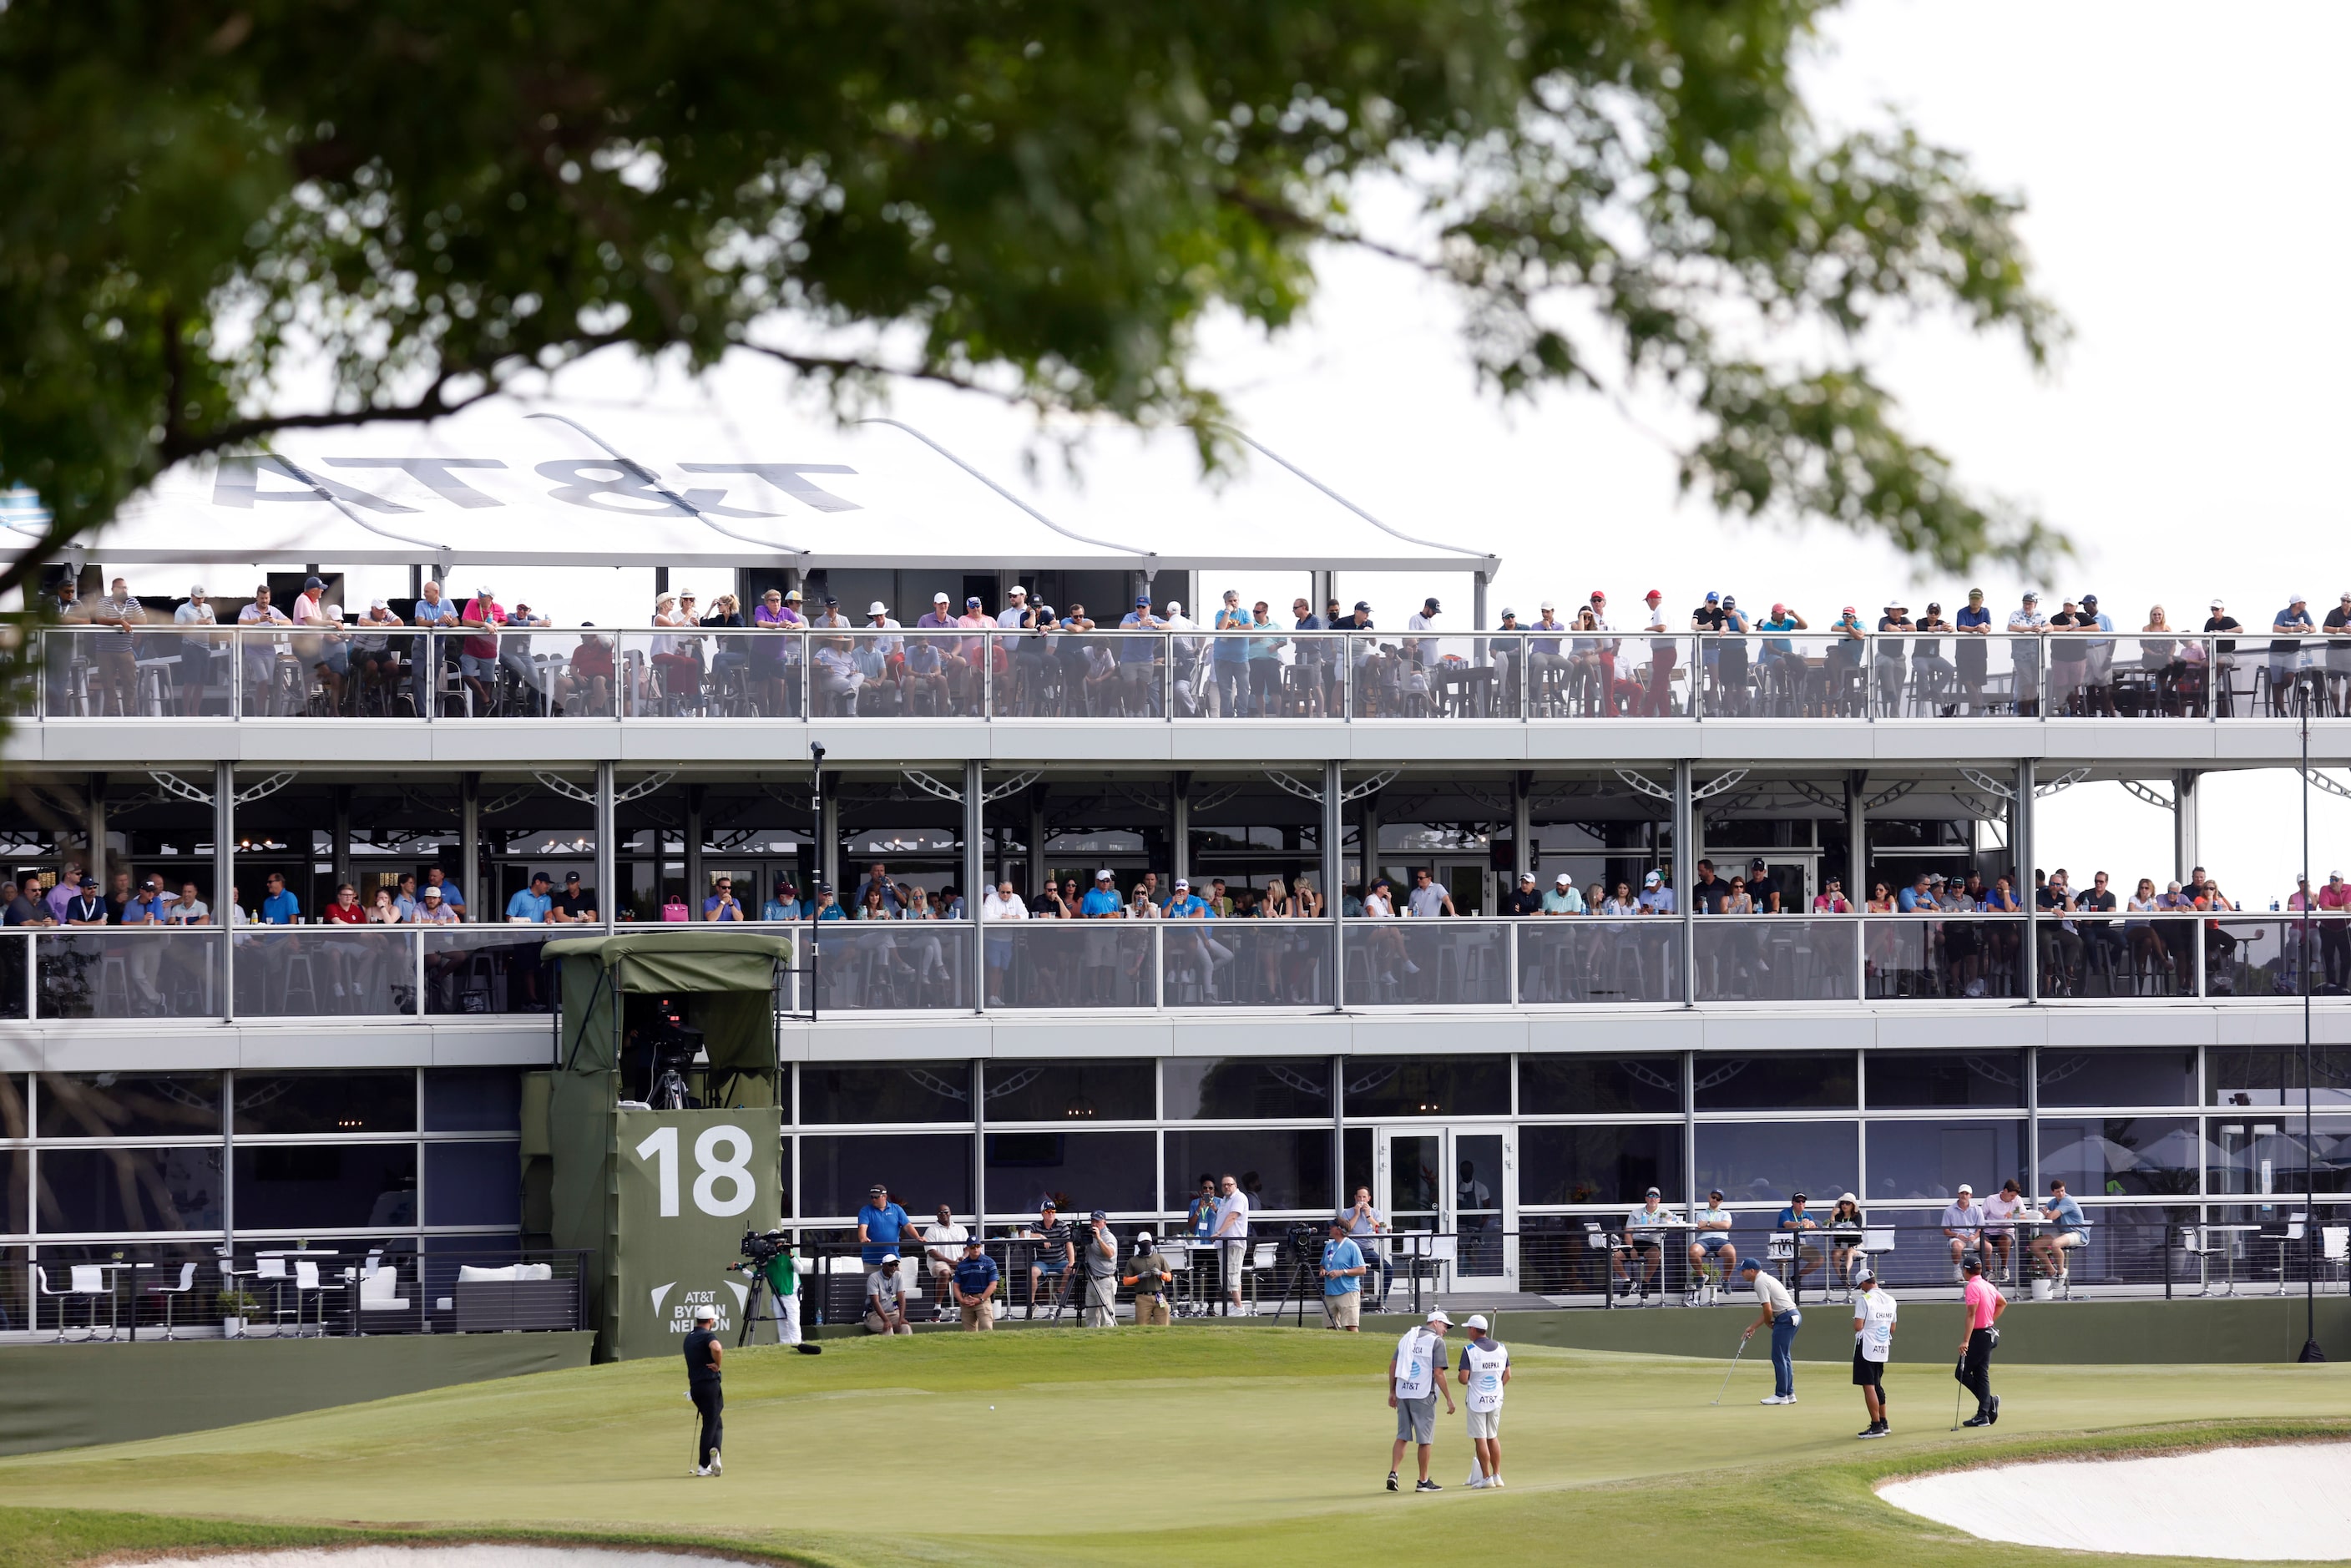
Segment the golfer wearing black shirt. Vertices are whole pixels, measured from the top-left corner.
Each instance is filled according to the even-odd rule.
[[[720,1449],[723,1437],[721,1370],[723,1349],[714,1330],[716,1310],[706,1303],[695,1309],[695,1329],[686,1336],[683,1347],[689,1382],[688,1393],[701,1418],[693,1474],[702,1477],[716,1477],[723,1474]]]

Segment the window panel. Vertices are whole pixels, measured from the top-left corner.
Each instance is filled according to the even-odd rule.
[[[1683,1176],[1683,1125],[1677,1123],[1613,1126],[1591,1124],[1523,1126],[1520,1133],[1520,1203],[1524,1204],[1638,1204],[1650,1186],[1658,1186],[1666,1203],[1684,1203],[1687,1196]]]
[[[1694,1107],[1699,1111],[1841,1109],[1858,1107],[1855,1056],[1850,1052],[1829,1053],[1781,1053],[1743,1056],[1701,1054],[1696,1058],[1693,1077]]]
[[[1165,1114],[1168,1120],[1330,1118],[1332,1064],[1327,1057],[1282,1060],[1257,1058],[1175,1058],[1163,1062]]]
[[[857,1135],[803,1135],[800,1139],[800,1211],[803,1216],[824,1218],[852,1217],[865,1204],[870,1188],[877,1182],[886,1186],[893,1198],[913,1216],[927,1215],[944,1201],[958,1213],[972,1212],[972,1139],[969,1134],[885,1134]]]
[[[32,1156],[27,1150],[0,1150],[0,1225],[8,1234],[22,1234],[29,1228],[29,1193]]]
[[[499,1142],[431,1143],[424,1146],[426,1225],[520,1227],[520,1144]]]
[[[1106,1061],[1033,1061],[999,1060],[988,1063],[985,1072],[987,1119],[990,1124],[1079,1120],[1149,1120],[1155,1115],[1156,1064],[1149,1060]]]
[[[1573,1055],[1528,1055],[1519,1058],[1519,1108],[1521,1114],[1587,1114],[1629,1113],[1679,1113],[1683,1108],[1681,1058],[1675,1055],[1618,1057]]]
[[[2206,1103],[2221,1106],[2299,1108],[2303,1102],[2304,1058],[2300,1046],[2256,1048],[2216,1047],[2206,1050]],[[2314,1050],[2314,1072],[2311,1101],[2315,1109],[2351,1107],[2351,1051],[2337,1049]]]
[[[238,1231],[297,1231],[334,1228],[400,1229],[416,1225],[417,1147],[414,1144],[244,1145],[235,1149],[235,1211]]]
[[[2216,1115],[2206,1120],[2207,1194],[2255,1196],[2304,1191],[2304,1122],[2296,1110],[2244,1115]],[[2312,1119],[2312,1141],[2314,1155],[2309,1176],[2311,1188],[2320,1193],[2337,1193],[2351,1189],[2351,1117],[2321,1115]]]
[[[1483,1057],[1353,1058],[1343,1063],[1348,1118],[1364,1120],[1429,1116],[1488,1116],[1510,1113],[1510,1059],[1503,1056]]]
[[[2194,1048],[2155,1050],[2078,1050],[2043,1047],[2039,1053],[2039,1105],[2043,1106],[2083,1106],[2193,1105],[2197,1103],[2197,1053]]]
[[[218,1073],[101,1073],[41,1074],[37,1079],[37,1126],[41,1138],[122,1138],[183,1135],[220,1136],[222,1130],[222,1080]]]
[[[512,1068],[428,1069],[424,1075],[424,1125],[427,1132],[488,1132],[518,1131],[520,1126],[521,1081],[519,1071]]]
[[[1186,1201],[1197,1191],[1199,1176],[1233,1174],[1255,1208],[1332,1211],[1337,1207],[1331,1172],[1332,1134],[1328,1128],[1282,1130],[1238,1129],[1169,1132],[1165,1136],[1165,1190],[1171,1206]]]
[[[415,1132],[418,1092],[413,1071],[259,1073],[238,1072],[235,1082],[235,1131],[238,1134],[278,1134]]]
[[[1961,1183],[1968,1183],[1980,1198],[1998,1191],[2002,1182],[2012,1177],[2025,1184],[2024,1124],[2022,1120],[1876,1121],[1867,1125],[1868,1186],[1865,1203],[1910,1199],[1950,1199]]]
[[[2015,1051],[1955,1053],[1899,1051],[1872,1051],[1865,1054],[1865,1094],[1869,1109],[2023,1108],[2026,1104],[2023,1053]]]
[[[1032,1214],[1050,1197],[1065,1216],[1077,1219],[1097,1207],[1112,1212],[1155,1210],[1154,1134],[1147,1132],[1052,1132],[990,1134],[987,1134],[987,1190],[989,1213]]]
[[[804,1065],[800,1070],[800,1123],[807,1125],[904,1123],[970,1123],[972,1068],[967,1058],[942,1061],[893,1064]]]
[[[221,1147],[41,1150],[37,1158],[33,1205],[37,1228],[46,1233],[166,1231],[220,1228],[222,1222]]]
[[[2039,1189],[2045,1191],[2049,1180],[2063,1178],[2076,1199],[2104,1196],[2187,1196],[2198,1193],[2205,1158],[2195,1117],[2046,1118],[2041,1122]]]
[[[1823,1200],[1823,1208],[1840,1191],[1858,1189],[1858,1123],[1699,1123],[1696,1129],[1697,1163],[1692,1190],[1702,1193],[1719,1186],[1729,1202],[1781,1201],[1798,1189]]]

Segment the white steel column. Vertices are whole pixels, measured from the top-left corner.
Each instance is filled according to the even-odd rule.
[[[595,875],[597,880],[594,894],[602,925],[609,929],[618,918],[620,894],[617,883],[616,765],[608,759],[595,765],[594,834],[596,844]]]

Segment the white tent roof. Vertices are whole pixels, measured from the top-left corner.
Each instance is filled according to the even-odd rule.
[[[1085,433],[1080,479],[1065,474],[1059,452],[1040,444],[1025,416],[968,395],[915,391],[873,418],[844,425],[787,405],[738,363],[721,367],[705,385],[625,363],[592,361],[566,372],[550,400],[495,399],[430,424],[385,423],[282,433],[267,453],[201,459],[172,469],[87,545],[88,557],[109,563],[167,562],[716,567],[741,566],[1181,570],[1211,568],[1468,572],[1496,564],[1480,551],[1414,538],[1367,517],[1277,460],[1255,458],[1238,474],[1205,483],[1186,438],[1107,428]]]

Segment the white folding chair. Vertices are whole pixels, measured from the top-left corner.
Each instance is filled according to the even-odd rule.
[[[162,1281],[151,1281],[142,1290],[141,1294],[161,1297],[164,1302],[165,1321],[162,1337],[168,1341],[177,1338],[173,1329],[173,1309],[177,1299],[192,1292],[197,1263],[192,1260],[183,1263],[175,1284]]]
[[[104,1270],[97,1265],[75,1264],[68,1267],[68,1282],[63,1288],[52,1288],[46,1266],[36,1265],[37,1287],[39,1296],[57,1300],[58,1303],[58,1324],[57,1342],[63,1343],[68,1339],[66,1311],[68,1302],[73,1297],[88,1297],[89,1301],[89,1314],[83,1339],[96,1339],[95,1312],[98,1300],[101,1295],[112,1300]]]
[[[344,1291],[348,1287],[341,1283],[329,1283],[322,1279],[318,1262],[310,1260],[296,1260],[293,1279],[297,1300],[296,1329],[298,1337],[301,1333],[304,1296],[316,1297],[318,1311],[317,1325],[321,1337],[325,1334],[326,1293]]]

